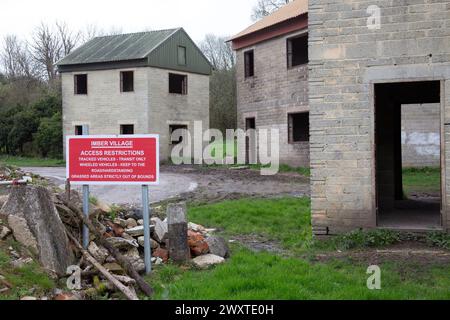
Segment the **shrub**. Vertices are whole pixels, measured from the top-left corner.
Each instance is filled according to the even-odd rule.
[[[63,147],[62,140],[63,142],[62,129],[62,122],[61,113],[58,112],[50,118],[46,118],[42,119],[38,128],[37,132],[35,136],[35,142],[37,149],[43,157],[60,158],[62,157]]]

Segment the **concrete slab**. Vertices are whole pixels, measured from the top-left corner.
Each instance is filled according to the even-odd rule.
[[[442,230],[440,199],[438,198],[428,198],[428,199],[396,201],[395,206],[395,210],[379,213],[379,227],[389,229],[413,231],[421,231]]]

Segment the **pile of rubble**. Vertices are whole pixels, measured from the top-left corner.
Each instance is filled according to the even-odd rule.
[[[145,270],[144,257],[144,223],[140,209],[123,207],[118,208],[99,203],[90,205],[90,215],[88,221],[83,215],[80,195],[74,191],[67,193],[55,193],[51,190],[41,186],[12,186],[9,196],[0,196],[0,241],[11,237],[36,254],[24,258],[11,251],[13,264],[19,267],[32,261],[31,256],[37,261],[52,275],[59,278],[67,276],[67,267],[78,264],[82,276],[81,289],[67,296],[72,297],[86,297],[81,292],[88,294],[93,290],[120,290],[130,299],[138,298],[133,288],[136,286],[149,296],[151,289],[140,276]],[[155,216],[150,221],[152,262],[155,266],[171,262],[202,269],[225,262],[230,253],[227,241],[214,235],[215,229],[207,229],[203,226],[187,222],[185,205],[178,204],[176,210],[178,216],[174,219],[168,210],[167,218],[163,220]],[[84,250],[80,246],[83,222],[88,223],[91,237],[88,249]],[[58,294],[54,298],[62,296]]]
[[[140,217],[139,210],[125,210],[118,215],[115,219],[108,219],[107,210],[107,206],[102,205],[104,214],[100,220],[105,229],[103,234],[107,241],[122,252],[139,272],[143,272],[145,268],[143,257],[144,237],[144,221]],[[206,229],[205,227],[189,222],[188,227],[187,242],[192,260],[192,264],[196,267],[201,268],[206,268],[212,265],[223,263],[229,256],[229,250],[227,242],[222,238],[214,236],[214,229]],[[169,230],[168,219],[162,220],[157,217],[153,217],[150,224],[151,238],[152,263],[159,265],[169,262],[170,258]],[[120,268],[107,253],[105,249],[98,246],[95,242],[91,242],[88,251],[100,262],[105,263],[105,267],[112,272],[120,271]]]
[[[0,181],[4,181],[9,180],[10,174],[11,174],[11,170],[7,168],[0,165]]]

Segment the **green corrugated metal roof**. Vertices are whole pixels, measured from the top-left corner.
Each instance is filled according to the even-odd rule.
[[[123,61],[143,59],[147,57],[151,52],[159,46],[179,29],[164,30],[127,34],[99,37],[95,38],[84,45],[77,49],[57,63],[58,66],[77,65],[82,64],[99,63]]]

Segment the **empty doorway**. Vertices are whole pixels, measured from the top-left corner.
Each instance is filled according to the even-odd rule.
[[[246,153],[246,164],[255,164],[257,163],[256,152],[256,132],[255,134],[256,126],[256,119],[254,118],[247,118],[245,119],[246,141],[246,147],[245,145]]]
[[[419,127],[422,123],[439,122],[434,126],[439,128],[437,154],[438,160],[434,168],[408,168],[404,165],[406,161],[404,132],[402,131],[405,115],[415,110],[412,105],[421,105],[422,109],[441,103],[441,81],[422,81],[416,82],[381,83],[374,86],[375,102],[375,152],[377,217],[379,227],[404,230],[439,230],[442,226],[442,193],[441,142],[441,120],[440,107],[438,107],[439,115],[433,120],[425,118],[416,122]],[[433,192],[421,192],[420,186],[431,188]],[[422,112],[424,117],[432,113]],[[412,193],[411,188],[417,188]]]

